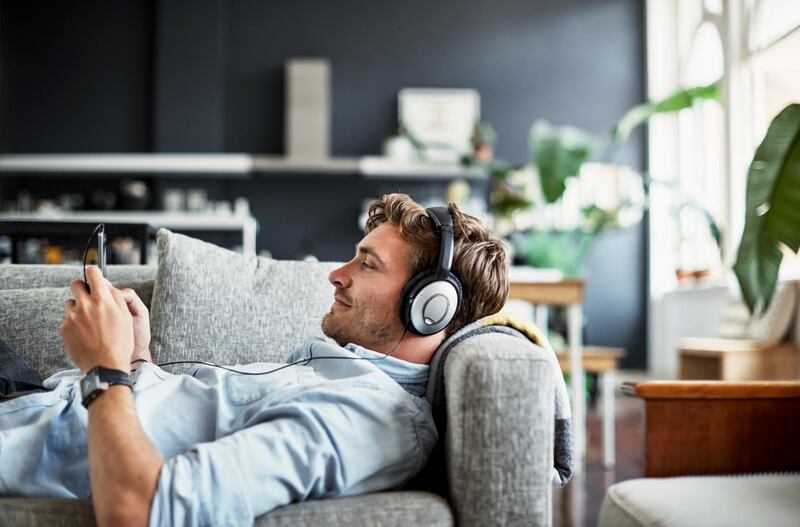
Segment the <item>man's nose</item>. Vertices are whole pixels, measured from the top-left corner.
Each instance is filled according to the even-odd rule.
[[[331,284],[338,288],[349,288],[352,283],[349,273],[347,273],[347,265],[344,265],[330,272],[328,277]]]

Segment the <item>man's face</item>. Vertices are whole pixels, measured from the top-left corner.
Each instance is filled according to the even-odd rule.
[[[357,246],[355,258],[330,273],[329,280],[335,287],[334,302],[322,322],[323,332],[342,346],[351,342],[376,351],[384,351],[400,339],[403,329],[399,314],[399,299],[403,288],[410,277],[408,266],[413,248],[411,244],[402,238],[396,227],[389,223],[383,223],[365,236]]]

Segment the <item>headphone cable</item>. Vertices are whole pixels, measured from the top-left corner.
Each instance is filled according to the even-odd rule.
[[[200,364],[218,368],[242,375],[267,375],[299,364],[306,365],[313,360],[327,359],[330,360],[354,360],[377,361],[383,360],[389,357],[398,349],[404,338],[407,332],[408,325],[407,323],[398,342],[392,350],[380,357],[374,358],[360,357],[322,356],[314,357],[313,353],[310,349],[310,356],[306,358],[263,372],[249,372],[205,361],[193,360],[188,360],[172,361],[164,363],[156,364],[156,366],[161,367],[179,364]],[[145,359],[135,359],[131,364],[142,362],[150,362]]]

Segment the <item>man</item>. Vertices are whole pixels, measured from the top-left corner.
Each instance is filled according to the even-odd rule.
[[[445,337],[468,322],[500,310],[507,293],[507,252],[479,221],[450,204],[454,238],[452,271],[462,284],[462,299],[454,318],[444,331],[426,335],[412,331],[399,315],[401,294],[412,276],[437,265],[442,237],[431,215],[405,195],[392,194],[370,204],[366,235],[357,246],[354,258],[328,275],[335,288],[333,305],[322,321],[323,332],[339,346],[316,340],[299,347],[287,359],[291,367],[262,364],[243,366],[250,376],[202,365],[186,375],[170,375],[151,363],[148,311],[132,290],[117,291],[94,267],[87,270],[88,285],[76,280],[70,285],[75,298],[67,302],[61,331],[67,351],[83,375],[98,366],[122,372],[138,366],[130,377],[132,385],[117,384],[88,398],[86,410],[79,404],[78,371],[60,372],[43,382],[49,390],[0,402],[0,494],[92,498],[98,525],[188,524],[250,524],[254,518],[278,506],[305,499],[356,494],[399,486],[422,468],[437,438],[429,406],[423,397],[430,359]]]

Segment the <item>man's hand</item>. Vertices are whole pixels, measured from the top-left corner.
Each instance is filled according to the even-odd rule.
[[[149,319],[149,311],[140,298],[133,289],[127,288],[120,291],[127,305],[133,321],[134,345],[133,353],[130,358],[131,363],[138,360],[144,360],[152,363],[152,358],[149,347],[151,338]]]
[[[109,284],[96,266],[87,268],[87,277],[91,290],[91,294],[87,292],[84,281],[74,280],[70,286],[75,299],[67,300],[65,304],[65,317],[60,329],[66,348],[71,358],[83,373],[98,365],[128,372],[134,347],[134,336],[132,316],[121,292]]]

